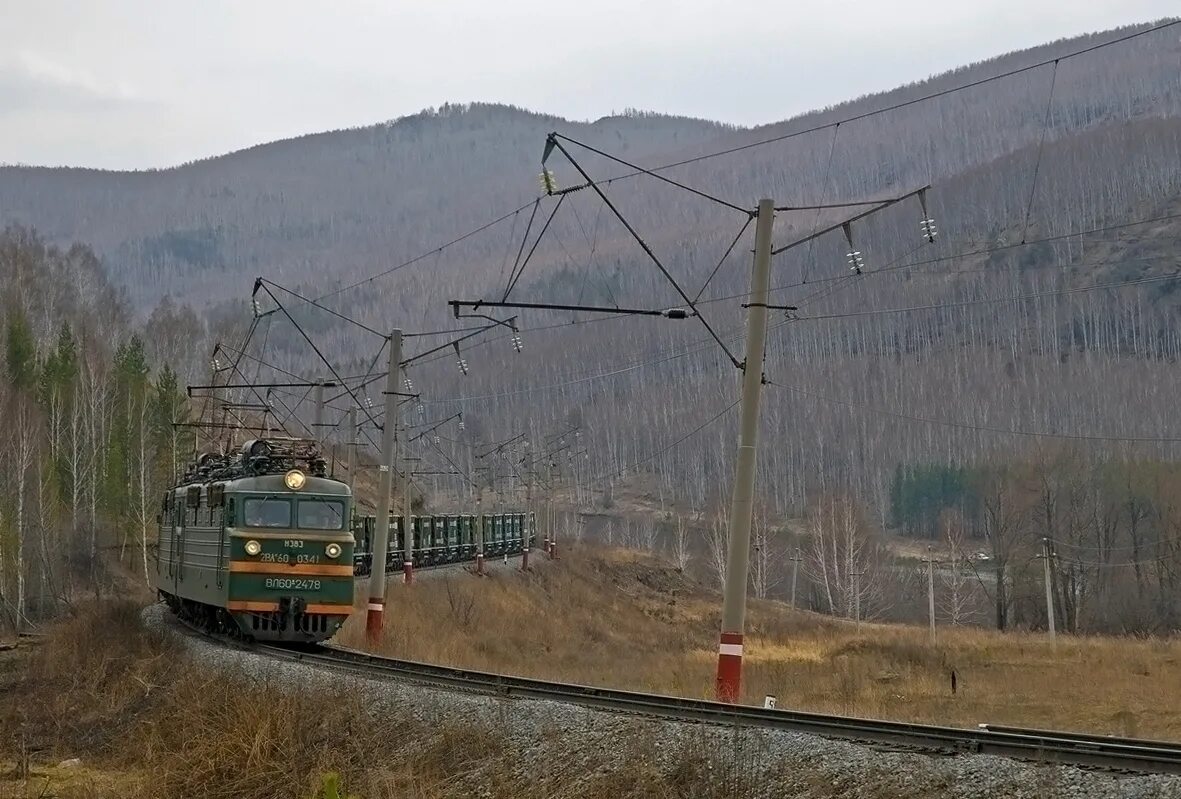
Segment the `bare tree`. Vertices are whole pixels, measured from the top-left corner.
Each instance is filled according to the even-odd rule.
[[[940,592],[940,606],[949,622],[955,627],[972,620],[975,616],[974,589],[975,582],[968,570],[967,548],[968,542],[962,519],[958,511],[946,510],[942,515],[944,538],[948,552],[947,560],[939,571],[941,584],[944,590]]]
[[[706,528],[706,539],[709,562],[720,589],[724,587],[726,581],[729,533],[727,521],[724,511],[720,509],[711,515],[709,523]]]
[[[690,560],[690,552],[688,542],[688,533],[686,521],[683,515],[678,514],[674,530],[673,551],[673,557],[679,571],[684,572],[688,567]]]

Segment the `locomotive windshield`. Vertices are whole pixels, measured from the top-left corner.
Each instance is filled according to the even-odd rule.
[[[298,500],[298,527],[302,529],[336,530],[343,529],[345,517],[343,501],[319,499],[302,499]]]
[[[291,502],[285,499],[259,498],[247,498],[244,502],[244,520],[247,527],[291,528]]]

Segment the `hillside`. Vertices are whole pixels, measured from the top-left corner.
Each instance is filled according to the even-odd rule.
[[[501,105],[448,106],[381,125],[278,142],[173,169],[141,173],[12,167],[0,169],[0,222],[34,225],[53,241],[89,241],[141,319],[150,359],[176,363],[183,379],[204,383],[214,340],[236,347],[251,320],[248,291],[257,274],[314,296],[344,288],[325,302],[379,332],[402,327],[412,357],[441,344],[441,332],[482,323],[452,318],[446,300],[501,297],[517,252],[527,252],[551,213],[555,213],[512,299],[666,308],[683,301],[593,191],[539,200],[532,215],[544,135],[554,129],[640,164],[661,164],[744,146],[664,173],[746,208],[764,194],[785,205],[838,204],[930,186],[927,209],[940,230],[934,244],[919,237],[920,206],[911,199],[854,226],[864,274],[849,273],[839,231],[774,259],[775,301],[798,307],[795,318],[775,316],[768,341],[759,470],[760,506],[771,519],[800,518],[840,505],[865,531],[900,525],[896,499],[910,476],[927,468],[975,483],[972,492],[933,496],[917,530],[930,537],[958,525],[973,543],[1019,565],[1013,615],[1018,624],[1041,623],[1034,553],[1042,536],[1070,540],[1082,554],[1063,564],[1063,593],[1126,629],[1176,629],[1181,622],[1175,540],[1176,362],[1181,356],[1174,247],[1181,233],[1181,45],[1174,27],[1052,62],[1145,28],[1141,26],[1051,43],[754,130],[640,112],[583,124]],[[730,490],[738,371],[697,321],[521,311],[522,353],[504,330],[464,342],[465,376],[448,347],[409,367],[422,402],[404,409],[406,423],[418,424],[463,412],[468,427],[412,446],[427,472],[470,471],[473,449],[523,433],[536,441],[573,423],[583,426],[586,456],[554,466],[579,506],[606,505],[616,484],[644,479],[687,514],[716,516]],[[621,177],[630,170],[572,145],[572,152],[608,195],[692,297],[733,353],[741,347],[751,231],[720,261],[746,216],[656,180]],[[254,380],[325,377],[329,369],[265,295],[243,362]],[[379,337],[279,294],[343,377],[372,374]],[[776,244],[792,241],[845,212],[784,211],[777,217]],[[52,301],[27,312],[39,342],[53,338]],[[277,388],[279,402],[310,421],[308,393]],[[434,474],[429,489],[470,499],[469,485]],[[1048,60],[1039,68],[917,102],[922,97]],[[549,162],[561,187],[579,183],[575,169],[556,154]],[[525,209],[452,246],[440,246],[522,205]],[[506,457],[496,489],[520,484]],[[363,404],[382,402],[375,384],[357,395]],[[0,276],[21,275],[21,267],[0,258]],[[342,417],[347,396],[330,408],[333,423]],[[1129,587],[1136,600],[1109,601]],[[377,441],[372,419],[362,435]]]

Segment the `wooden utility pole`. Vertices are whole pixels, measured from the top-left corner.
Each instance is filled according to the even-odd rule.
[[[756,452],[767,322],[767,310],[775,203],[770,199],[761,199],[758,206],[755,237],[755,249],[747,323],[746,355],[743,368],[740,433],[735,480],[730,512],[726,578],[716,677],[716,697],[718,701],[733,703],[740,699],[744,628],[756,465]]]
[[[379,468],[379,481],[367,611],[366,632],[370,642],[376,642],[381,636],[385,595],[385,564],[388,547],[392,479],[396,458],[396,434],[398,374],[400,370],[402,343],[402,330],[394,329],[389,339],[389,360],[384,397],[385,414],[382,435],[382,458]]]

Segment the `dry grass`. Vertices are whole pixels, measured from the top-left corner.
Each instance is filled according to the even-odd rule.
[[[995,632],[973,628],[940,628],[937,645],[930,644],[926,628],[886,625],[853,625],[771,603],[754,602],[748,616],[744,700],[761,703],[764,694],[775,694],[781,707],[968,726],[983,722],[1044,726],[1181,741],[1181,640],[1060,637],[1056,647],[1043,635]],[[631,552],[582,547],[523,576],[499,572],[482,580],[466,574],[420,581],[410,588],[392,584],[388,595],[386,635],[376,650],[395,656],[560,680],[700,697],[712,695],[719,599],[660,562]],[[355,616],[340,635],[341,643],[364,648],[362,613]],[[957,675],[957,693],[951,693],[951,670]]]
[[[541,799],[558,795],[575,799],[640,796],[673,799],[725,797],[756,792],[770,796],[740,744],[749,733],[736,730],[734,751],[717,751],[690,740],[657,757],[665,743],[640,721],[608,751],[579,752],[579,768],[566,767],[568,747],[579,745],[568,730],[538,731],[537,747],[545,748],[544,766],[517,770],[520,752],[508,752],[503,737],[503,714],[513,713],[510,701],[485,716],[424,721],[388,708],[378,717],[365,710],[362,697],[347,683],[331,690],[247,680],[240,675],[196,668],[167,638],[143,630],[134,605],[95,605],[54,630],[46,643],[34,651],[6,652],[0,663],[0,799],[78,798],[159,799],[196,796],[230,799],[322,798],[327,774],[339,775],[341,795],[371,799],[449,799],[477,795],[492,799]],[[78,768],[58,767],[59,760],[81,758]]]

